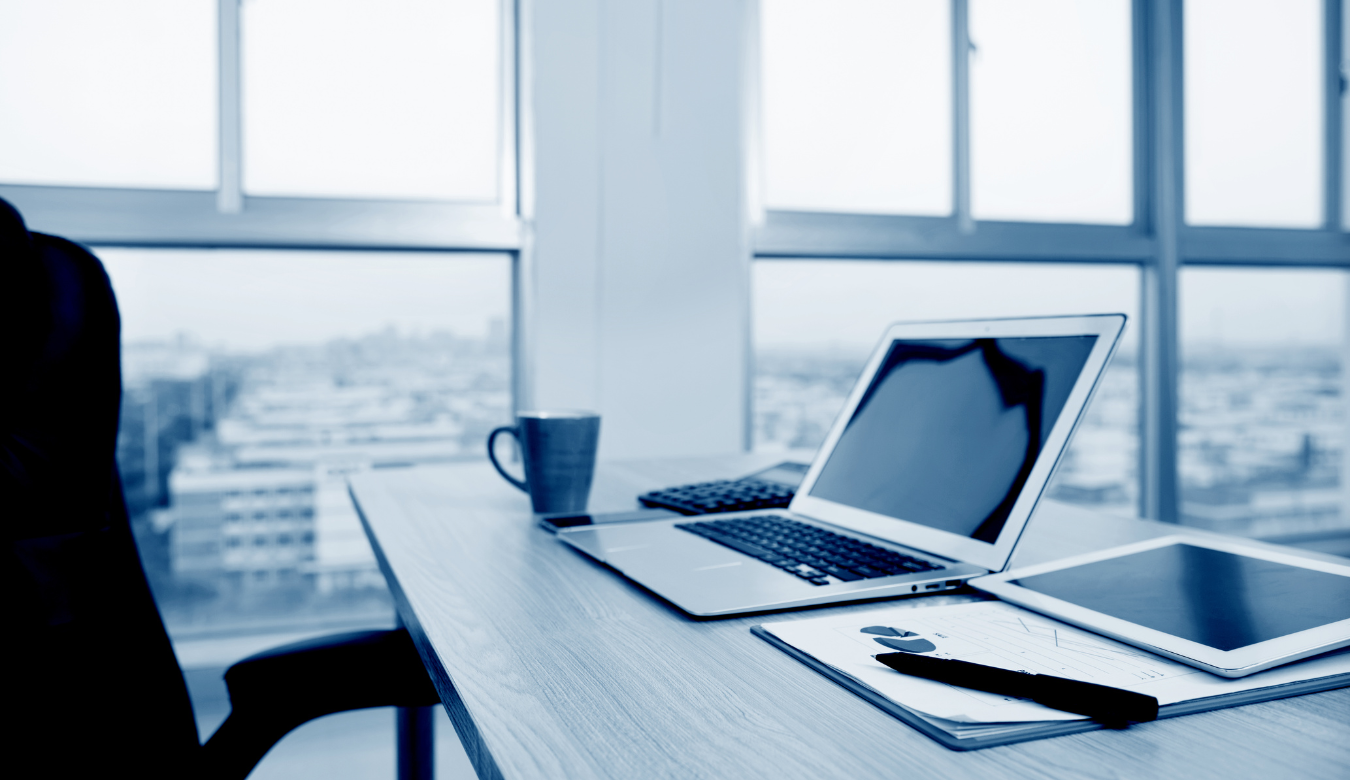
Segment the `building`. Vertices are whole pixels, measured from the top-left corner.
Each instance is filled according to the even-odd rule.
[[[504,377],[498,377],[501,344],[490,340],[481,345],[436,337],[420,339],[384,332],[372,335],[362,350],[361,343],[277,351],[234,359],[241,371],[239,391],[212,430],[180,449],[167,484],[173,577],[215,591],[263,600],[280,588],[320,595],[383,589],[383,580],[346,491],[346,476],[362,470],[478,458],[485,430],[505,417]],[[425,371],[423,362],[437,363],[438,371]]]
[[[190,454],[174,470],[169,480],[173,514],[170,550],[174,576],[181,581],[192,582],[214,589],[223,587],[234,591],[266,589],[276,585],[295,585],[314,578],[313,566],[316,556],[316,480],[312,469],[195,468]]]

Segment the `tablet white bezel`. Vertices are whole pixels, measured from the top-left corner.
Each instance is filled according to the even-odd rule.
[[[1242,677],[1262,670],[1350,645],[1350,618],[1228,651],[1220,650],[1071,603],[1017,585],[1014,580],[1178,544],[1187,544],[1338,575],[1350,577],[1350,566],[1255,545],[1243,539],[1174,534],[1145,541],[973,579],[968,584],[1007,601],[1225,677]]]
[[[1124,314],[982,320],[899,323],[890,326],[873,352],[790,505],[790,511],[905,546],[997,571],[1004,568],[1046,484],[1049,480],[1119,340],[1126,319]],[[995,543],[990,543],[894,517],[811,496],[810,491],[895,340],[926,340],[1052,337],[1057,336],[1097,336],[1096,341]]]

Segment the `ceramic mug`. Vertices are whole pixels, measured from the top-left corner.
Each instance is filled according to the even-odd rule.
[[[517,413],[515,425],[498,427],[490,433],[487,443],[489,457],[496,470],[510,483],[530,495],[533,511],[538,514],[548,514],[585,511],[593,479],[600,422],[599,414],[583,411],[524,411]],[[518,443],[523,463],[524,481],[517,479],[506,471],[496,457],[494,444],[500,434],[510,434]]]

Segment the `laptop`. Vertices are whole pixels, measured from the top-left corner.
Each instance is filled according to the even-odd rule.
[[[715,617],[868,599],[943,592],[962,586],[968,579],[1004,569],[1116,346],[1126,318],[1120,314],[1086,316],[901,323],[890,326],[876,347],[787,509],[751,511],[561,529],[557,538],[616,570],[694,617]]]

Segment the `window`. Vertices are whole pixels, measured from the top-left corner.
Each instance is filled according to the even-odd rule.
[[[505,420],[511,401],[511,277],[522,230],[517,213],[514,2],[510,0],[341,0],[13,0],[0,5],[0,192],[23,213],[30,228],[90,244],[110,271],[123,316],[124,402],[117,457],[145,566],[196,699],[203,738],[224,718],[224,695],[198,696],[197,683],[247,653],[276,644],[269,632],[390,625],[392,605],[342,486],[346,474],[379,466],[480,456],[487,427]],[[389,750],[389,717],[354,719],[384,732],[383,745],[366,738],[367,750]]]
[[[497,0],[463,0],[453,3],[418,0],[245,0],[241,9],[243,153],[243,189],[249,195],[495,201],[499,194],[501,91],[498,43],[501,39]]]
[[[1350,276],[1340,270],[1187,269],[1182,276],[1182,392],[1180,457],[1183,520],[1219,532],[1256,536],[1277,541],[1295,541],[1350,527],[1342,476],[1347,435],[1344,384],[1346,291]]]
[[[903,320],[1121,312],[1129,318],[1120,348],[1050,487],[1050,497],[1130,514],[1137,499],[1137,319],[1139,282],[1137,269],[1127,266],[1047,265],[968,263],[761,260],[754,265],[754,335],[755,353],[754,446],[756,450],[816,449],[823,440],[881,333],[892,322]]]
[[[945,101],[912,102],[898,119],[868,123],[869,139],[847,131],[859,116],[883,113],[895,90],[909,89],[917,73],[938,73],[935,53],[923,69],[863,43],[893,22],[870,6],[765,2],[761,30],[763,180],[766,211],[754,230],[756,389],[752,439],[759,448],[816,446],[861,363],[856,345],[875,338],[886,320],[951,307],[952,316],[1038,311],[1030,279],[1125,274],[1135,282],[1081,283],[1046,310],[1137,308],[1129,330],[1156,334],[1119,351],[1051,490],[1053,496],[1121,510],[1131,507],[1153,518],[1311,544],[1318,533],[1347,539],[1339,465],[1345,437],[1340,397],[1345,269],[1350,268],[1350,244],[1337,215],[1345,213],[1344,3],[1309,0],[1130,2],[954,0],[937,8],[914,48],[950,55]],[[905,174],[888,160],[888,142],[919,150],[953,173],[950,185]],[[855,47],[836,64],[870,58],[847,73],[804,64],[842,39]],[[920,186],[934,201],[835,197],[835,189],[871,193]],[[955,295],[956,282],[924,288],[928,272],[1005,295]],[[1244,343],[1256,322],[1269,324],[1255,347]],[[810,144],[783,141],[829,124]],[[1100,297],[1109,288],[1129,301],[1112,305]],[[820,314],[839,300],[850,304],[831,318]],[[896,4],[887,13],[911,13],[919,4]],[[947,143],[917,144],[929,134],[946,135]],[[865,170],[865,182],[853,184],[851,170]]]
[[[168,628],[180,640],[202,633],[248,633],[280,617],[309,621],[389,618],[390,603],[344,486],[347,474],[371,467],[483,458],[482,441],[491,428],[510,419],[509,313],[511,290],[511,258],[502,255],[351,253],[244,250],[162,250],[96,248],[108,270],[122,311],[127,402],[149,423],[124,429],[121,448],[123,480],[164,486],[129,494],[129,507],[143,536],[165,535],[171,543],[143,545],[145,550],[167,550],[168,559],[146,561]],[[178,558],[178,538],[217,532],[233,513],[228,502],[243,500],[250,505],[252,546],[260,550],[290,544],[298,523],[302,539],[317,552],[312,565],[299,569],[313,585],[301,598],[268,601],[257,588],[235,593],[229,586],[231,571],[270,566],[271,559]],[[161,506],[169,521],[161,531],[150,530],[142,520]],[[177,397],[200,400],[172,404]]]
[[[293,633],[391,625],[393,604],[345,489],[345,474],[371,467],[482,458],[485,433],[509,419],[511,404],[510,308],[512,258],[503,254],[476,254],[133,249],[94,247],[109,271],[122,313],[126,396],[119,459],[148,576],[184,666],[230,664],[235,647],[271,647],[276,626]],[[389,748],[389,719],[345,715],[362,750],[377,755]],[[196,535],[224,535],[223,549],[192,552],[180,541]],[[224,715],[207,696],[198,711],[200,728],[207,735]],[[250,502],[244,529],[226,530],[232,501]],[[454,732],[441,720],[442,748],[453,757]],[[130,407],[152,425],[126,426]],[[145,480],[163,487],[157,492],[130,488]],[[177,397],[198,398],[198,403],[169,404]]]
[[[0,10],[0,193],[16,205],[34,228],[91,243],[137,245],[461,248],[515,249],[518,245],[514,102],[505,93],[514,81],[514,4],[505,0],[392,0],[388,2],[293,0],[15,0]]]
[[[1023,0],[1015,4],[992,0],[970,2],[970,55],[972,215],[977,219],[1128,224],[1132,221],[1131,141],[1130,8],[1128,0]]]
[[[806,0],[766,0],[761,4],[763,65],[761,102],[764,115],[765,199],[770,208],[943,215],[951,213],[950,9],[946,0],[839,0],[827,4]]]
[[[0,116],[0,183],[209,190],[217,187],[217,65],[216,4],[211,0],[62,0],[22,0],[0,4]]]
[[[1316,228],[1322,223],[1323,135],[1323,89],[1322,2],[1315,0],[1189,0],[1185,3],[1186,219],[1193,224]]]

